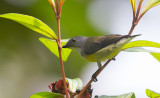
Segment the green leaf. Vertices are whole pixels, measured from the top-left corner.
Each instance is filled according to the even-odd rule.
[[[156,59],[160,62],[160,53],[155,53],[151,52],[150,54]]]
[[[53,7],[55,7],[55,1],[53,0],[48,0],[49,4]]]
[[[133,93],[127,93],[129,94],[125,94],[117,96],[108,96],[106,95],[98,96],[98,98],[135,98],[135,94]]]
[[[151,98],[160,98],[160,94],[159,94],[148,89],[146,89],[146,95]]]
[[[134,47],[151,47],[160,48],[160,44],[155,42],[143,40],[140,40],[136,41],[130,42],[124,45],[122,49],[123,50]]]
[[[39,39],[50,51],[58,57],[59,57],[58,45],[57,44],[55,40],[48,39],[44,38],[39,38]],[[71,49],[67,48],[62,48],[62,59],[63,61],[67,61],[67,59],[71,52]],[[62,40],[61,43],[62,46],[66,44],[67,42],[67,40]]]
[[[136,12],[136,4],[137,6],[136,1],[138,0],[129,0],[132,6],[132,8],[134,12],[135,14]]]
[[[57,37],[53,30],[48,26],[40,20],[34,17],[26,15],[14,13],[7,13],[9,14],[4,14],[0,15],[0,17],[10,19],[19,23],[37,32],[50,38],[52,38],[56,40],[57,38]]]
[[[141,16],[142,15],[147,12],[147,11],[153,7],[158,6],[156,5],[160,5],[160,0],[149,0],[141,12]]]
[[[77,89],[81,90],[83,88],[83,84],[81,79],[77,78],[73,79],[66,78],[66,79],[69,84],[69,88],[72,92],[76,92]]]
[[[124,51],[129,48],[133,48],[130,50],[134,51],[134,47],[136,49],[135,47],[149,47],[160,48],[160,44],[155,42],[143,40],[138,40],[140,41],[135,41],[125,44],[122,49]],[[160,53],[155,52],[150,50],[143,50],[141,49],[142,52],[147,52],[147,51],[156,59],[160,62]],[[136,50],[135,49],[135,51],[136,51]]]
[[[134,48],[129,48],[124,50],[124,51],[129,52],[149,52],[156,53],[160,53],[160,50],[159,52],[157,51],[150,50],[140,47],[132,47]]]
[[[49,92],[40,92],[38,93],[37,93],[33,95],[30,97],[28,98],[64,98],[62,94],[55,93]]]

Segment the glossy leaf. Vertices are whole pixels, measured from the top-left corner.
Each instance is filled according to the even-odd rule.
[[[129,94],[125,94],[117,96],[108,96],[106,95],[98,96],[98,98],[135,98],[135,94],[133,93],[127,93]]]
[[[149,0],[147,4],[145,6],[141,12],[141,16],[142,15],[147,12],[147,11],[153,7],[158,6],[156,5],[160,5],[160,0]]]
[[[64,98],[62,94],[55,93],[49,92],[40,92],[38,93],[37,93],[33,95],[30,97],[28,98]]]
[[[60,0],[60,6],[62,9],[63,4],[65,0]]]
[[[124,50],[124,51],[129,52],[149,52],[156,53],[160,53],[160,51],[155,51],[147,49],[140,47],[132,47],[134,48],[129,48]]]
[[[58,57],[59,57],[58,45],[57,44],[55,40],[48,39],[44,38],[39,38],[39,39],[50,51]],[[67,59],[71,52],[71,49],[67,48],[62,48],[62,59],[63,61],[67,61]],[[61,43],[62,46],[66,44],[67,42],[67,40],[62,40]]]
[[[160,93],[157,93],[148,89],[146,89],[146,95],[150,98],[160,98]]]
[[[136,0],[129,0],[132,6],[132,8],[135,14],[136,12]]]
[[[53,7],[55,7],[55,1],[53,0],[48,0],[49,4]]]
[[[53,30],[48,26],[40,20],[34,17],[26,15],[14,13],[10,13],[6,14],[0,15],[0,17],[8,19],[10,19],[19,23],[37,32],[50,38],[57,39],[57,37]]]
[[[124,45],[122,49],[123,50],[134,47],[151,47],[160,48],[160,44],[155,42],[143,40],[140,40],[136,41],[130,42]]]
[[[76,92],[77,89],[81,90],[83,88],[83,84],[81,80],[82,79],[77,78],[73,79],[66,78],[66,79],[69,84],[69,88],[72,92]]]
[[[137,51],[135,47],[151,47],[160,48],[160,44],[155,42],[143,40],[138,40],[140,41],[135,41],[128,43],[127,44],[123,46],[122,50],[126,51],[124,50],[131,48],[132,51]],[[150,50],[143,50],[141,49],[142,52],[147,52],[147,51],[156,59],[160,62],[160,53],[155,52]]]
[[[160,53],[155,53],[151,52],[150,54],[160,62]]]

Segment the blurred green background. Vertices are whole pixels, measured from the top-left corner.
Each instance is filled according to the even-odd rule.
[[[48,85],[54,81],[62,77],[60,67],[59,59],[48,50],[38,39],[40,37],[45,37],[13,21],[1,18],[0,19],[0,98],[27,98],[33,94],[39,92],[46,91],[50,91]],[[132,20],[132,13],[131,6],[128,0],[66,0],[63,7],[62,11],[61,24],[61,31],[63,39],[70,38],[74,36],[80,36],[78,35],[88,36],[105,35],[110,33],[119,34],[127,34],[131,26]],[[93,95],[120,95],[125,93],[134,92],[138,98],[146,98],[145,89],[149,88],[156,91],[160,91],[159,85],[160,81],[159,77],[160,71],[160,63],[147,53],[131,53],[121,52],[116,58],[116,62],[111,62],[109,66],[103,71],[98,78],[99,81],[91,86],[95,89],[94,90]],[[57,33],[57,29],[55,17],[54,13],[47,0],[0,0],[0,14],[9,13],[17,13],[26,14],[38,18],[44,22],[48,25]],[[135,40],[148,40],[160,43],[159,38],[159,34],[160,16],[159,12],[160,6],[157,6],[146,13],[132,34],[141,34],[143,35],[134,39]],[[97,68],[96,63],[89,63],[85,60],[79,56],[79,55],[76,51],[72,51],[72,52],[68,59],[64,64],[66,76],[70,78],[75,78],[80,77],[85,84],[92,74]],[[148,0],[144,0],[145,4]]]
[[[38,39],[38,38],[43,36],[15,22],[6,19],[0,18],[0,78],[0,98],[26,98],[33,94],[37,92],[44,91],[50,91],[48,85],[52,82],[60,78],[61,78],[61,72],[60,68],[59,59],[48,50]],[[87,36],[91,36],[100,35],[100,31],[92,26],[86,18],[86,13],[87,5],[93,0],[66,0],[66,1],[63,7],[61,21],[61,26],[62,38],[69,38],[80,35]],[[57,28],[56,23],[55,16],[47,0],[0,0],[0,14],[9,13],[18,13],[30,15],[40,19],[47,24],[57,33]],[[64,63],[65,67],[66,76],[70,78],[74,78],[79,77],[79,73],[80,73],[86,61],[79,56],[78,53],[73,51],[68,59],[68,61]]]

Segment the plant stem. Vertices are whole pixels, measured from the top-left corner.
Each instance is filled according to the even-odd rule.
[[[59,53],[60,61],[61,68],[63,80],[65,90],[66,96],[68,98],[69,98],[69,96],[67,90],[65,77],[65,73],[63,64],[62,55],[61,41],[61,37],[60,28],[60,18],[61,17],[57,18],[57,22],[58,34],[58,43],[57,41]]]
[[[65,90],[66,96],[68,98],[69,98],[69,96],[67,90],[65,78],[65,73],[63,64],[62,55],[61,41],[61,37],[60,28],[60,18],[61,17],[57,18],[57,22],[58,34],[58,43],[57,41],[59,53],[60,61],[61,68],[63,80]]]
[[[140,0],[139,4],[136,15],[134,11],[133,12],[133,20],[131,28],[128,34],[129,35],[131,35],[136,26],[143,15],[141,15],[139,16],[140,11],[143,0]],[[91,79],[87,84],[78,95],[77,98],[79,98],[89,86],[90,84],[91,86],[91,84],[94,80],[92,77]],[[109,59],[102,67],[97,73],[96,76],[97,77],[103,70],[111,61],[113,59]],[[133,10],[133,7],[132,8]]]
[[[81,91],[78,95],[77,98],[79,98],[84,92],[91,84],[94,80],[92,77],[91,79],[87,84]],[[96,74],[96,77],[101,73],[106,66],[110,63],[112,59],[109,59],[102,67]]]
[[[59,0],[56,0],[56,4],[55,5],[55,1],[48,0],[53,9],[54,12],[56,17],[57,23],[58,38],[57,40],[56,38],[56,40],[58,47],[60,62],[61,68],[63,81],[65,92],[67,98],[69,98],[67,86],[66,87],[65,73],[63,64],[62,55],[61,39],[60,27],[60,23],[61,13],[62,7],[65,0],[61,0],[59,5]]]
[[[141,17],[142,17],[141,14],[139,18],[139,15],[140,11],[143,1],[144,0],[140,0],[139,3],[138,8],[136,13],[136,17],[134,12],[133,15],[133,19],[132,26],[128,34],[129,35],[131,35],[134,29],[138,23]]]
[[[66,85],[65,74],[63,63],[62,56],[62,52],[61,43],[61,39],[60,26],[60,19],[61,13],[60,15],[61,11],[60,13],[59,8],[58,4],[59,6],[59,1],[57,0],[56,1],[57,12],[56,10],[57,14],[56,12],[57,25],[58,37],[57,43],[59,52],[59,54],[60,62],[62,74],[63,81],[65,90],[66,98],[70,98],[69,97]]]
[[[133,21],[132,26],[128,34],[129,35],[131,35],[136,25],[134,23]]]

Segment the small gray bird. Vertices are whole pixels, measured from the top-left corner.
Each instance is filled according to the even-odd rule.
[[[101,66],[101,61],[103,61],[107,59],[111,59],[115,57],[121,50],[123,46],[137,36],[140,36],[138,35],[132,35],[134,36],[126,35],[106,35],[104,36],[96,36],[90,37],[80,36],[76,36],[70,39],[62,48],[76,48],[80,50],[80,55],[86,59],[91,62],[97,62],[98,67],[100,70]]]

